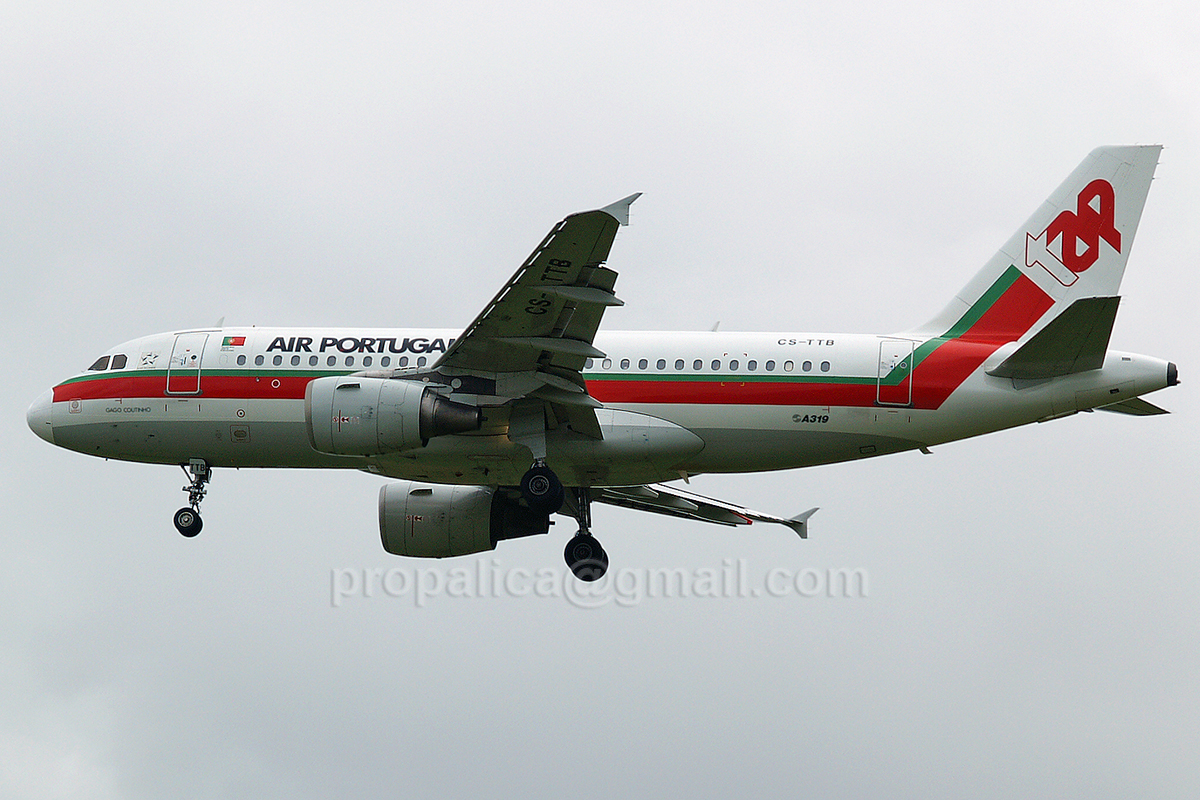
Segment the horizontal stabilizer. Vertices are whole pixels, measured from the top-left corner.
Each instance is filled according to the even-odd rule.
[[[755,522],[767,522],[781,524],[790,528],[802,538],[807,538],[808,519],[819,509],[813,508],[789,519],[759,512],[726,502],[660,484],[637,486],[604,488],[594,499],[602,503],[672,516],[732,526],[749,525]]]
[[[1166,414],[1170,412],[1138,397],[1134,397],[1123,401],[1099,407],[1098,410],[1120,413],[1136,416],[1145,416]]]
[[[807,529],[808,519],[820,509],[814,507],[792,518],[784,523],[799,535],[803,539],[808,539],[808,534]]]
[[[1106,354],[1120,298],[1116,297],[1093,297],[1078,299],[988,374],[997,377],[1021,379],[1046,379],[1101,368]]]

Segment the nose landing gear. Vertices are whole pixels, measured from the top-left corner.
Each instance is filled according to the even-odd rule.
[[[180,465],[188,477],[189,485],[183,487],[183,491],[187,491],[189,505],[179,509],[174,516],[174,524],[181,535],[190,538],[200,533],[203,524],[199,511],[200,504],[207,492],[205,485],[211,480],[211,471],[207,463],[202,459],[192,459],[187,466]]]
[[[180,534],[188,538],[196,536],[202,530],[202,520],[195,509],[188,507],[183,507],[176,512],[174,516],[174,524]]]

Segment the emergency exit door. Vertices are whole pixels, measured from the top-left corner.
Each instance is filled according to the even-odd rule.
[[[910,404],[912,396],[913,342],[907,340],[889,339],[881,342],[879,359],[877,400],[880,405],[906,406]]]
[[[200,393],[200,374],[203,351],[209,334],[205,332],[199,333],[181,333],[176,336],[167,371],[167,394],[176,395],[194,395]]]

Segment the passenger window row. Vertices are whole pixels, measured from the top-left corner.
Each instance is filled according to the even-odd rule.
[[[127,356],[122,354],[111,356],[102,356],[89,367],[88,371],[120,370],[127,366]],[[724,363],[727,372],[736,372],[743,368],[739,359],[732,359],[727,362],[715,358],[708,365],[710,372],[721,372]],[[588,358],[584,368],[591,370],[599,364],[600,369],[608,371],[613,369],[614,360],[609,358],[600,360]],[[760,366],[758,360],[750,359],[745,362],[744,370],[748,372],[758,371]],[[676,372],[685,372],[689,364],[683,359],[676,359],[672,365]],[[701,359],[695,359],[690,363],[691,371],[698,372],[705,370],[705,362]],[[778,366],[774,360],[767,360],[761,365],[764,372],[775,372]],[[341,366],[354,367],[356,363],[355,355],[342,356]],[[339,367],[339,356],[330,355],[325,358],[326,367]],[[814,362],[805,359],[800,366],[800,372],[811,372],[814,368]],[[633,362],[628,357],[619,360],[619,370],[630,370]],[[378,367],[383,368],[391,367],[392,358],[384,354],[379,360]],[[360,367],[367,368],[375,365],[371,355],[362,356]],[[656,371],[667,371],[668,363],[666,359],[658,359],[654,365]],[[650,368],[650,360],[643,358],[637,361],[637,370],[645,371]],[[795,372],[795,363],[789,360],[782,363],[782,372]],[[402,356],[397,359],[396,366],[400,368],[409,367],[410,357]],[[320,356],[310,355],[307,360],[309,367],[317,367],[320,363]],[[290,366],[302,366],[302,356],[292,355],[289,360]],[[272,366],[283,366],[284,356],[277,354],[271,360]],[[265,355],[256,355],[254,359],[254,366],[264,366],[266,361]],[[427,357],[421,356],[416,358],[415,367],[425,367],[428,362]],[[819,363],[820,372],[831,371],[831,363],[826,360]],[[243,353],[237,357],[237,366],[245,366],[249,358]]]
[[[777,362],[769,359],[760,365],[759,360],[751,359],[743,363],[737,359],[731,359],[727,363],[717,358],[708,363],[708,370],[712,372],[736,372],[742,370],[749,372],[759,371],[761,365],[763,371],[774,373],[777,369]],[[600,369],[606,371],[613,369],[614,359],[606,358],[601,360],[587,359],[585,369],[595,369],[598,363]],[[706,369],[705,360],[695,358],[690,365],[691,371],[700,372]],[[676,359],[673,363],[673,369],[677,372],[687,371],[689,365],[685,359]],[[619,359],[619,370],[629,371],[634,363],[628,358]],[[796,371],[795,361],[787,360],[782,363],[782,371],[790,373]],[[814,370],[814,361],[806,360],[800,364],[800,372],[810,372]],[[668,363],[666,359],[658,359],[654,365],[656,371],[667,371]],[[637,369],[644,371],[649,369],[650,363],[648,359],[642,358],[637,361]],[[831,361],[820,361],[819,370],[826,373],[831,371]]]
[[[331,355],[325,358],[325,365],[329,367],[343,366],[348,367],[356,367],[356,357],[352,355],[343,356],[339,362],[339,356]],[[365,368],[376,366],[373,356],[365,355],[357,365]],[[392,356],[384,355],[379,359],[378,366],[382,368],[392,367]],[[320,364],[321,358],[316,355],[310,355],[307,360],[307,365],[314,368]],[[284,356],[277,354],[270,359],[273,366],[284,366]],[[402,368],[409,366],[410,360],[408,356],[402,356],[397,359],[396,366]],[[298,355],[292,355],[289,360],[290,366],[302,366],[302,357]],[[267,358],[263,355],[256,355],[253,362],[255,366],[264,366]],[[427,366],[428,360],[426,356],[418,356],[414,366],[421,367]],[[248,360],[247,356],[243,354],[238,356],[236,362],[238,366],[245,366]]]
[[[86,371],[95,371],[118,370],[126,368],[128,361],[125,353],[111,356],[105,355],[96,360]],[[356,364],[356,356],[347,355],[341,358],[340,365],[353,368]],[[378,367],[383,368],[391,367],[393,358],[387,354],[379,358]],[[359,367],[367,368],[375,365],[373,356],[367,355],[362,357]],[[329,367],[339,366],[339,356],[330,355],[325,358],[325,365]],[[403,368],[410,366],[410,357],[401,355],[396,362],[396,367]],[[320,356],[310,355],[307,360],[308,367],[317,367],[320,363]],[[273,366],[283,366],[284,356],[277,354],[270,359]],[[292,355],[289,360],[291,366],[301,366],[303,358],[299,355]],[[425,356],[418,356],[415,361],[415,366],[422,367],[427,365],[429,359]],[[256,355],[254,359],[254,366],[264,366],[267,358],[263,355]],[[248,357],[244,354],[237,356],[236,362],[238,366],[245,366],[248,362]]]

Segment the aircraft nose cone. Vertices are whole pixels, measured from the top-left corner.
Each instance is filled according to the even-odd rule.
[[[47,390],[36,399],[27,411],[27,422],[31,430],[49,443],[54,444],[53,428],[51,415],[53,400],[53,390]]]

